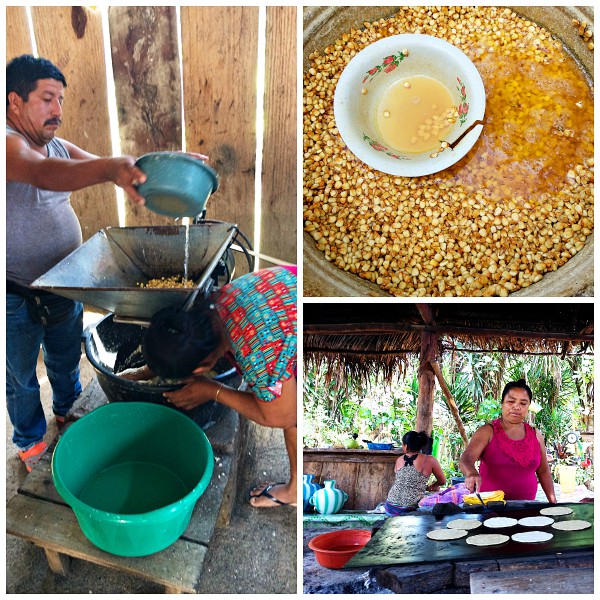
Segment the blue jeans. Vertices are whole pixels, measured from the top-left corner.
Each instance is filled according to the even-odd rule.
[[[72,406],[82,390],[79,378],[79,366],[81,354],[81,339],[83,324],[83,307],[81,303],[65,299],[55,309],[60,311],[61,321],[55,325],[45,326],[32,318],[24,298],[19,295],[6,293],[6,391],[9,416],[14,428],[13,441],[19,449],[26,450],[41,441],[46,431],[46,422],[40,398],[40,388],[36,373],[37,361],[41,345],[47,374],[52,390],[53,410],[56,415],[65,415]]]

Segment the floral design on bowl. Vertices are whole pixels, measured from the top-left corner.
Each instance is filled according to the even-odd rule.
[[[481,123],[485,110],[485,90],[479,72],[467,56],[456,47],[440,39],[423,34],[401,34],[381,39],[369,45],[352,58],[339,78],[334,97],[334,115],[337,128],[349,151],[362,161],[371,167],[392,175],[413,177],[436,173],[449,167],[465,156],[476,142],[483,128]],[[399,80],[418,75],[428,76],[442,83],[451,94],[456,108],[453,116],[456,120],[450,131],[439,140],[438,148],[419,153],[401,151],[382,141],[374,116],[383,93],[393,84]]]
[[[383,59],[382,64],[374,67],[369,70],[363,79],[363,83],[367,82],[367,80],[372,81],[373,78],[381,72],[390,73],[398,67],[400,62],[404,59],[406,55],[402,51],[397,54],[390,55]]]
[[[396,159],[403,160],[407,160],[407,158],[398,155],[394,153],[388,148],[379,142],[370,138],[365,134],[364,135],[363,139],[367,141],[371,146],[375,150],[379,152],[385,152],[389,156]]]
[[[458,84],[457,89],[460,94],[460,101],[458,105],[458,115],[460,122],[461,126],[465,123],[469,109],[469,105],[467,101],[466,87],[459,77],[457,77]]]

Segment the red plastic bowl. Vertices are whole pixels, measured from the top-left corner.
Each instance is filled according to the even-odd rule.
[[[350,559],[353,556],[367,544],[371,537],[371,531],[359,529],[347,529],[319,535],[313,538],[309,541],[308,545],[314,552],[318,563],[326,568],[337,569],[342,568]]]

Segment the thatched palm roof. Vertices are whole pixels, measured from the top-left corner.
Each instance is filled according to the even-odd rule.
[[[307,363],[327,363],[343,367],[345,371],[361,377],[369,372],[377,372],[386,378],[406,364],[407,359],[420,353],[422,332],[427,331],[438,334],[438,356],[453,348],[465,348],[472,351],[567,355],[591,352],[593,341],[593,303],[535,303],[519,304],[505,301],[489,303],[442,303],[420,304],[403,302],[324,304],[304,303],[304,356]]]

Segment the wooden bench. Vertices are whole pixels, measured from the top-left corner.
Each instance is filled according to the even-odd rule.
[[[472,594],[529,594],[533,593],[542,594],[593,594],[594,589],[593,580],[593,568],[583,568],[533,569],[510,571],[482,572],[470,573],[470,590]]]
[[[50,569],[55,573],[65,576],[69,573],[70,556],[129,573],[164,586],[165,593],[198,593],[198,586],[203,565],[215,527],[228,524],[235,496],[239,463],[245,428],[237,413],[229,410],[218,427],[211,428],[206,432],[213,447],[215,458],[214,474],[208,487],[197,503],[186,531],[174,544],[162,551],[146,557],[122,557],[110,554],[94,546],[84,535],[71,508],[66,505],[54,487],[51,474],[51,459],[57,439],[52,443],[48,451],[25,480],[14,497],[8,502],[6,510],[7,533],[30,541],[44,549]],[[91,393],[100,393],[99,389],[94,388]]]

